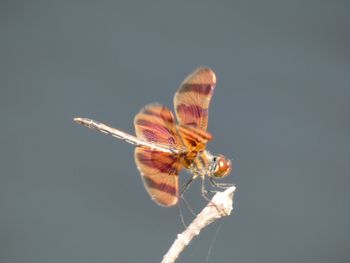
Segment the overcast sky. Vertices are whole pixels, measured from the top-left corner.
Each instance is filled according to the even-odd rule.
[[[142,106],[157,101],[172,109],[173,96],[184,77],[199,66],[207,65],[216,71],[218,82],[211,105],[208,130],[215,138],[207,146],[212,153],[223,153],[232,159],[235,171],[224,181],[237,184],[234,214],[224,219],[209,258],[209,262],[260,262],[337,263],[350,262],[350,178],[349,174],[350,152],[350,31],[350,5],[348,1],[141,1],[137,4],[131,1],[1,1],[0,8],[0,263],[60,263],[159,262],[182,227],[177,208],[160,208],[149,197],[144,188],[133,159],[133,146],[74,124],[72,118],[76,116],[90,117],[134,134],[133,119]],[[204,262],[219,224],[214,224],[203,231],[177,262]],[[184,196],[196,212],[206,204],[200,194],[200,182],[195,182]],[[193,216],[182,206],[186,221],[191,221]],[[184,170],[179,179],[184,183],[190,176]]]

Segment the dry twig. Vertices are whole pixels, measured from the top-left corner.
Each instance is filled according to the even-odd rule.
[[[191,241],[194,237],[200,233],[200,231],[208,225],[221,217],[230,215],[233,208],[233,199],[236,188],[237,187],[233,186],[226,189],[225,191],[216,193],[212,199],[207,205],[197,216],[189,226],[180,234],[179,234],[167,253],[165,255],[161,263],[173,263],[184,249]]]

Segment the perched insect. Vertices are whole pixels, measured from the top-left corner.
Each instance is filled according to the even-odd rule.
[[[222,155],[212,155],[206,148],[206,143],[212,139],[212,135],[206,131],[208,122],[208,109],[214,90],[216,82],[215,73],[209,68],[202,67],[196,70],[184,80],[174,97],[174,106],[178,124],[171,111],[166,107],[156,103],[147,105],[134,117],[134,122],[136,137],[106,125],[87,118],[74,118],[75,122],[126,141],[136,146],[134,155],[136,164],[142,177],[144,185],[150,196],[157,204],[168,207],[177,204],[179,197],[196,177],[202,177],[202,193],[207,192],[204,188],[204,179],[208,178],[213,185],[219,187],[223,185],[215,182],[212,178],[222,178],[227,176],[232,168],[231,162]],[[184,167],[189,170],[192,176],[179,192],[178,179],[179,171]]]

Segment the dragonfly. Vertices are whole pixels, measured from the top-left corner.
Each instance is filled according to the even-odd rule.
[[[174,96],[174,107],[176,119],[170,109],[158,103],[148,104],[139,111],[134,118],[134,124],[136,136],[131,135],[102,123],[86,118],[73,118],[76,123],[123,140],[135,146],[134,158],[138,169],[141,175],[145,188],[152,199],[159,205],[169,207],[176,205],[179,199],[194,179],[198,177],[202,178],[202,193],[203,197],[208,192],[204,185],[204,181],[207,177],[213,186],[224,188],[226,184],[219,184],[213,179],[223,178],[230,174],[232,167],[231,161],[222,154],[212,155],[206,148],[207,143],[214,138],[207,130],[208,122],[208,109],[216,84],[216,75],[210,67],[200,67],[187,76],[183,81]],[[187,169],[192,176],[179,190],[179,174],[182,169]]]

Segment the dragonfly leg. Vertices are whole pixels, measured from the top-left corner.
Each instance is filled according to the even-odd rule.
[[[210,198],[209,200],[208,195],[209,191],[206,189],[205,184],[205,180],[206,176],[201,176],[202,181],[201,186],[201,194],[205,200],[206,199],[208,201],[210,201]]]
[[[193,181],[198,175],[197,174],[193,174],[189,180],[184,184],[181,187],[180,192],[180,196],[183,202],[187,208],[193,216],[196,216],[195,212],[193,210],[189,204],[186,200],[183,195],[184,193],[188,188]],[[187,226],[185,222],[183,214],[180,207],[180,203],[178,203],[178,208],[180,216],[181,221],[184,228],[187,228]]]
[[[177,206],[180,218],[182,224],[185,229],[187,228],[187,226],[185,222],[183,214],[179,203],[178,202]]]
[[[234,186],[234,184],[224,183],[218,183],[214,181],[212,177],[209,177],[209,181],[213,187],[225,189],[230,188],[228,187]]]
[[[184,184],[181,187],[180,192],[180,196],[182,197],[184,193],[188,188],[193,181],[198,175],[196,174],[197,173],[193,174],[189,180]]]
[[[190,211],[193,216],[196,216],[196,214],[193,210],[189,204],[183,196],[181,196],[181,198],[189,211]]]

